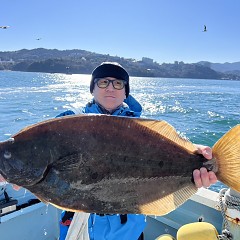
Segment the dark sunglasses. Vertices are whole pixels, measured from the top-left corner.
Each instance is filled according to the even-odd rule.
[[[127,81],[118,79],[112,80],[111,80],[104,78],[96,78],[95,80],[94,78],[94,83],[96,83],[99,88],[106,88],[108,87],[111,82],[112,84],[114,89],[120,90],[124,88],[127,83]]]

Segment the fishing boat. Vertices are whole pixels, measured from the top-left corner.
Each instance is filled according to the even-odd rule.
[[[12,185],[7,183],[1,183],[0,188],[0,240],[10,240],[17,239],[22,240],[26,239],[29,240],[33,239],[44,240],[51,240],[58,239],[59,235],[59,222],[61,210],[49,205],[39,202],[35,196],[27,190],[23,188],[17,191],[13,190]],[[145,240],[153,240],[164,234],[169,234],[176,237],[178,231],[184,226],[191,223],[207,222],[213,225],[221,236],[223,230],[227,230],[233,234],[236,239],[240,239],[239,232],[240,234],[239,221],[240,217],[239,202],[239,196],[233,209],[223,207],[223,211],[221,210],[219,198],[221,199],[220,194],[211,190],[202,188],[180,207],[166,215],[162,216],[146,216],[147,226],[144,232],[144,236]],[[223,203],[226,207],[225,201],[225,197],[222,197]],[[10,114],[5,117],[5,119],[10,119]],[[209,87],[209,82],[206,86],[207,90]],[[229,226],[224,226],[226,221]],[[44,87],[42,92],[46,92]],[[236,96],[235,91],[232,96]],[[50,96],[46,96],[47,100]],[[30,108],[34,106],[29,106]]]
[[[240,239],[240,197],[239,193],[229,189],[223,193],[218,193],[208,189],[200,188],[198,192],[177,209],[164,216],[146,216],[147,226],[144,233],[144,240],[153,240],[162,235],[171,235],[176,238],[177,233],[182,227],[192,223],[204,222],[212,224],[220,236],[224,231],[229,232],[235,237],[232,239]],[[26,239],[50,240],[57,240],[59,236],[59,222],[61,210],[56,208],[49,204],[45,204],[41,202],[30,192],[23,188],[17,191],[13,189],[12,185],[2,181],[0,188],[0,226],[1,240],[10,240],[17,239],[22,240]],[[234,197],[233,204],[230,204],[230,197]],[[223,207],[221,210],[221,203]]]
[[[60,214],[60,210],[50,205],[47,205],[39,201],[32,193],[25,189],[21,188],[17,191],[13,189],[12,185],[7,183],[1,182],[0,185],[0,226],[1,240],[7,240],[20,239],[18,240],[31,239],[45,240],[47,239],[51,240],[58,239],[59,230],[58,229],[58,221]]]

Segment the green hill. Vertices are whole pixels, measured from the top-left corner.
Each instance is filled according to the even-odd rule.
[[[215,79],[231,79],[240,80],[240,76],[232,73],[221,73],[223,72],[213,70],[209,64],[196,63],[188,64],[181,62],[159,64],[148,58],[143,58],[139,61],[132,59],[115,56],[106,55],[78,49],[68,50],[46,49],[42,48],[32,49],[33,50],[24,49],[17,51],[10,51],[0,52],[0,70],[8,70],[19,71],[36,72],[59,73],[86,74],[90,74],[96,66],[105,61],[112,61],[120,63],[121,65],[125,67],[131,76],[152,77],[181,78]]]

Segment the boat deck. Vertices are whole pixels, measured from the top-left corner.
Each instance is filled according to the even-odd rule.
[[[62,211],[50,205],[47,205],[41,202],[34,202],[35,197],[29,192],[23,188],[18,191],[12,190],[9,183],[6,189],[11,200],[12,199],[16,199],[18,203],[17,209],[5,214],[0,215],[0,224],[1,240],[10,240],[14,239],[29,240],[33,239],[44,240],[54,240],[59,238],[59,220],[61,212]],[[218,193],[205,189],[200,189],[194,196],[174,211],[164,216],[147,216],[146,220],[148,224],[144,232],[145,240],[155,240],[159,235],[168,233],[175,237],[178,229],[185,224],[193,222],[205,221],[211,223],[215,226],[219,233],[221,233],[222,223],[222,217],[221,212],[217,210],[216,205],[217,205]],[[34,204],[25,204],[30,202]],[[14,198],[12,197],[14,193]]]

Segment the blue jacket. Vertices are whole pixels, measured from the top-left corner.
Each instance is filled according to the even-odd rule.
[[[135,98],[130,95],[129,95],[127,99],[124,100],[123,106],[120,107],[113,112],[112,111],[111,115],[119,116],[123,116],[140,117],[142,109],[141,105],[140,104]],[[80,112],[83,113],[93,113],[106,114],[110,114],[104,109],[102,107],[95,103],[94,98],[92,101],[87,104],[84,108],[82,108]],[[76,113],[73,108],[73,110],[68,110],[56,116],[56,117],[60,117],[64,116],[71,115],[79,113],[79,109],[77,112]]]
[[[137,240],[143,231],[146,225],[145,216],[141,215],[129,214],[127,216],[127,220],[125,223],[121,223],[120,214],[106,215],[102,216],[95,214],[90,214],[88,223],[90,240]],[[142,109],[141,105],[130,95],[129,95],[124,104],[113,112],[110,115],[121,116],[140,117]],[[108,114],[108,112],[100,106],[93,101],[89,103],[82,109],[82,113],[91,113]],[[68,227],[60,225],[60,240],[64,240],[66,236]],[[74,110],[68,110],[56,116],[58,117],[75,114]]]

